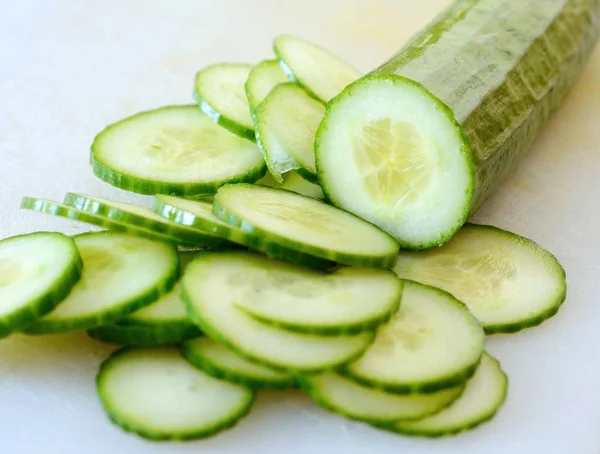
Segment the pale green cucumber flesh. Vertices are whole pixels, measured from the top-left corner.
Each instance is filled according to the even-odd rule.
[[[54,309],[71,291],[82,276],[82,260],[73,239],[60,233],[50,232],[38,232],[4,239],[0,241],[0,338],[26,327]]]
[[[258,63],[251,70],[245,84],[245,90],[251,112],[255,110],[258,106],[277,84],[289,82],[285,72],[279,66],[277,60],[266,60]]]

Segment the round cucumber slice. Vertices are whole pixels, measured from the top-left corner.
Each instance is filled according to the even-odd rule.
[[[294,169],[310,182],[317,182],[314,151],[314,145],[316,132],[325,112],[325,108],[323,104],[310,97],[303,89],[292,83],[278,84],[266,97],[256,109],[254,113],[254,118],[257,143],[263,154],[269,171],[276,181],[282,182],[282,174]]]
[[[400,308],[389,322],[378,330],[375,341],[360,358],[342,368],[343,374],[365,385],[397,393],[427,393],[460,385],[473,375],[483,353],[485,338],[484,331],[463,303],[459,302],[451,295],[438,289],[406,280]]]
[[[444,289],[463,301],[477,318],[488,334],[513,332],[540,324],[557,312],[565,299],[567,286],[565,271],[553,255],[532,241],[512,233],[490,226],[467,224],[444,247],[421,252],[403,253],[399,258],[394,271],[402,278],[413,280]]]
[[[408,395],[394,394],[380,390],[366,387],[333,371],[329,371],[322,373],[298,378],[301,388],[318,404],[324,408],[350,418],[373,424],[382,424],[395,422],[401,420],[416,420],[437,413],[451,404],[460,396],[464,388],[460,387],[452,388],[428,394],[412,394]]]
[[[296,383],[294,375],[269,368],[263,365],[250,361],[208,337],[201,337],[189,340],[183,343],[180,348],[183,355],[189,362],[212,376],[236,383],[240,383],[256,389],[281,389],[295,387]]]
[[[25,327],[52,310],[65,298],[80,279],[82,270],[82,262],[77,248],[72,238],[60,233],[48,232],[38,232],[4,239],[0,241],[0,338]]]
[[[375,224],[396,238],[404,249],[425,249],[446,243],[464,223],[469,215],[475,186],[475,173],[469,147],[465,143],[463,135],[450,110],[419,84],[399,76],[367,76],[348,87],[328,105],[327,112],[319,128],[315,144],[316,163],[320,183],[328,199],[334,204]]]
[[[226,241],[220,237],[213,235],[209,232],[204,232],[172,222],[149,209],[130,204],[83,194],[67,193],[64,200],[66,204],[71,205],[80,210],[102,217],[122,223],[134,225],[175,238],[187,244],[193,244],[199,247],[216,247],[224,245]]]
[[[258,63],[251,69],[245,84],[246,97],[247,97],[251,112],[254,111],[275,86],[281,83],[285,83],[289,81],[285,73],[279,66],[277,60],[266,60]]]
[[[102,364],[96,379],[97,392],[103,406],[111,420],[125,430],[152,440],[189,440],[210,436],[232,426],[249,411],[254,399],[254,394],[250,388],[216,379],[193,367],[182,357],[177,349],[166,347],[149,348],[125,348],[114,353]]]
[[[182,282],[183,290],[182,294],[187,303],[188,313],[203,331],[215,340],[251,360],[277,369],[308,373],[336,367],[357,357],[366,349],[373,339],[373,333],[368,331],[354,335],[322,336],[290,332],[261,323],[246,314],[235,306],[236,301],[249,297],[254,288],[243,277],[247,262],[254,259],[254,255],[244,252],[200,253],[186,268]]]
[[[92,145],[91,158],[94,174],[103,180],[119,188],[144,194],[166,193],[188,196],[213,192],[223,184],[235,182],[254,182],[264,175],[266,168],[260,152],[255,143],[237,136],[216,124],[196,106],[168,106],[134,115],[109,126],[96,136]]]
[[[103,325],[113,323],[130,313],[155,301],[172,288],[176,282],[179,275],[179,259],[176,249],[166,244],[138,237],[112,232],[97,232],[78,235],[74,239],[83,260],[84,270],[80,281],[65,300],[52,311],[26,328],[26,333],[55,333],[93,328]]]
[[[116,323],[111,325],[104,325],[88,331],[88,335],[92,338],[104,342],[118,345],[129,346],[155,346],[176,344],[199,336],[203,333],[194,325],[190,323],[173,323],[157,324],[153,326],[144,324],[142,325]]]
[[[497,360],[486,353],[482,357],[481,362],[472,378],[466,384],[465,389],[461,396],[447,408],[432,416],[416,421],[401,421],[385,428],[389,430],[408,435],[415,435],[433,437],[455,434],[475,427],[491,419],[496,413],[506,399],[508,384],[508,379]]]
[[[303,195],[317,199],[324,199],[325,197],[321,188],[318,184],[312,183],[303,178],[300,174],[295,171],[290,171],[282,175],[283,180],[282,184],[276,181],[269,172],[261,179],[256,182],[257,185],[261,185],[288,190]]]
[[[253,65],[241,63],[220,63],[207,66],[196,73],[194,89],[194,96],[201,109],[205,113],[215,122],[237,135],[246,139],[254,140],[254,129],[245,92],[245,85]]]
[[[396,260],[399,248],[395,240],[375,226],[346,212],[312,198],[299,195],[289,191],[248,184],[225,185],[216,193],[213,205],[213,213],[221,219],[268,243],[282,246],[300,252],[347,265],[366,267],[392,267]],[[262,251],[267,248],[263,244],[257,244],[256,248]]]
[[[306,40],[290,35],[279,35],[274,40],[273,46],[280,65],[292,81],[298,84],[311,95],[325,103],[338,94],[349,84],[359,78],[361,74],[349,64],[330,52]]]

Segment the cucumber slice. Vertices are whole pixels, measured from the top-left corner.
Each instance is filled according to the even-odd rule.
[[[195,247],[195,245],[183,242],[174,237],[138,227],[134,224],[128,224],[111,220],[107,218],[91,214],[62,203],[52,201],[43,199],[28,197],[24,197],[22,201],[21,208],[65,218],[112,230],[118,232],[125,233],[156,241],[160,241],[186,247]]]
[[[104,342],[118,345],[129,346],[155,346],[175,344],[200,336],[202,333],[194,324],[169,324],[150,326],[152,325],[141,325],[116,323],[111,325],[104,325],[88,331],[88,335],[92,338]]]
[[[329,201],[377,225],[394,236],[405,249],[425,249],[446,243],[481,205],[531,146],[581,73],[600,32],[598,3],[594,0],[464,0],[455,2],[412,39],[393,57],[370,74],[352,84],[330,103],[316,139],[316,160],[320,183]]]
[[[148,327],[159,327],[168,324],[177,324],[193,326],[187,315],[185,305],[180,295],[182,291],[178,282],[171,290],[155,302],[136,311],[128,315],[118,322],[123,324],[140,325],[144,325]]]
[[[251,70],[245,84],[245,90],[247,99],[250,107],[250,112],[254,111],[263,100],[277,84],[289,82],[289,80],[281,68],[276,60],[266,60],[258,63]]]
[[[482,357],[481,362],[474,375],[466,384],[464,392],[453,404],[435,415],[416,421],[401,421],[385,428],[389,430],[408,435],[417,435],[431,437],[450,435],[471,429],[491,419],[496,413],[506,399],[508,384],[508,379],[497,360],[486,353]]]
[[[402,253],[394,270],[399,277],[438,287],[454,295],[467,305],[488,334],[513,332],[540,324],[556,313],[565,299],[567,286],[565,271],[553,255],[532,241],[509,232],[490,226],[467,224],[443,247],[422,252]]]
[[[261,179],[256,182],[257,185],[261,185],[288,190],[303,195],[317,199],[324,199],[325,197],[321,188],[319,185],[309,182],[301,176],[295,171],[290,171],[282,175],[283,180],[282,184],[276,181],[269,172]]]
[[[281,389],[295,387],[296,383],[294,375],[288,373],[275,370],[248,360],[226,347],[207,337],[200,337],[184,342],[180,347],[183,355],[189,362],[212,376],[236,383],[244,384],[255,389]]]
[[[172,222],[149,209],[130,204],[82,194],[72,193],[67,193],[64,200],[66,204],[71,205],[80,210],[102,217],[122,223],[134,225],[172,237],[176,238],[187,244],[193,244],[201,248],[222,246],[226,243],[223,239],[208,232],[203,232]]]
[[[82,266],[80,255],[73,239],[60,233],[48,232],[38,232],[4,239],[0,241],[0,338],[7,336],[12,332],[20,330],[55,308],[70,292],[81,276]]]
[[[373,332],[364,332],[356,335],[322,336],[289,332],[259,322],[236,308],[235,302],[248,297],[253,288],[243,276],[246,263],[256,259],[252,254],[241,252],[200,253],[186,268],[182,282],[183,289],[182,294],[188,305],[188,314],[201,329],[215,340],[251,360],[278,369],[308,373],[335,367],[354,359],[366,349],[373,339]]]
[[[456,387],[428,394],[418,394],[404,395],[388,393],[384,391],[363,386],[333,371],[329,371],[321,374],[299,377],[300,387],[318,404],[322,407],[352,419],[363,421],[373,424],[384,424],[402,420],[416,420],[437,413],[451,404],[460,396],[463,391],[464,387]]]
[[[196,73],[194,89],[194,96],[201,109],[205,113],[215,122],[237,135],[246,139],[254,140],[254,129],[245,92],[245,85],[253,65],[241,63],[220,63],[207,66]]]
[[[162,216],[174,222],[221,236],[235,243],[252,248],[260,248],[267,256],[286,260],[301,265],[321,269],[327,269],[333,265],[330,261],[320,259],[264,240],[235,227],[225,223],[212,214],[212,203],[161,195],[156,195],[155,211]]]
[[[473,375],[483,353],[485,338],[484,331],[463,303],[444,291],[406,280],[400,309],[388,323],[379,329],[374,342],[360,358],[342,368],[343,374],[363,384],[396,393],[427,393],[460,385]]]
[[[373,225],[346,212],[314,199],[283,190],[248,184],[222,186],[215,196],[213,204],[213,214],[231,225],[239,227],[246,232],[269,243],[347,265],[366,267],[392,267],[398,255],[398,244],[388,235]],[[257,244],[256,248],[262,251],[268,249],[262,244]]]
[[[98,397],[111,420],[125,430],[152,440],[187,440],[207,437],[232,426],[249,411],[254,399],[254,394],[250,388],[216,379],[193,367],[180,355],[177,349],[166,347],[150,348],[126,348],[113,353],[101,366],[96,379]]]
[[[134,115],[109,126],[97,135],[93,142],[91,158],[94,174],[106,182],[122,189],[145,194],[167,193],[187,196],[214,192],[222,184],[234,182],[254,182],[263,176],[266,169],[262,156],[255,143],[238,137],[216,124],[195,106],[168,106]]]
[[[282,174],[294,169],[309,181],[317,183],[314,150],[314,143],[317,129],[325,113],[325,108],[323,104],[307,95],[303,89],[292,83],[278,84],[257,108],[254,113],[254,119],[257,143],[263,154],[269,171],[276,181],[282,182]]]
[[[235,283],[242,295],[232,303],[236,308],[264,323],[291,331],[328,335],[335,335],[372,330],[392,317],[398,307],[402,294],[403,282],[390,271],[368,268],[342,268],[331,273],[320,272],[277,261],[273,261],[265,257],[248,255],[238,260],[236,268],[240,276]]]
[[[73,289],[67,298],[51,312],[27,327],[26,332],[34,334],[45,333],[55,333],[88,329],[115,322],[130,313],[155,301],[172,288],[176,282],[179,275],[179,258],[176,250],[172,246],[142,238],[113,232],[97,232],[78,235],[74,239],[83,260],[84,270],[80,281]]]
[[[312,96],[326,103],[340,92],[349,84],[359,78],[361,74],[349,64],[326,50],[306,40],[290,35],[279,35],[274,40],[274,51],[282,68],[293,82],[297,83]]]

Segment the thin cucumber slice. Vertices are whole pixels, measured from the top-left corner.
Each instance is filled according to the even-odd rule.
[[[258,106],[277,84],[289,82],[289,80],[284,71],[279,66],[277,60],[267,60],[257,63],[251,70],[245,84],[245,89],[246,95],[251,112],[255,110]]]
[[[270,257],[287,260],[300,265],[321,269],[327,269],[332,266],[332,262],[299,252],[295,250],[271,243],[224,222],[219,219],[212,214],[212,203],[162,195],[156,195],[155,211],[162,216],[174,222],[221,236],[235,243],[249,247],[259,249]]]
[[[52,310],[70,293],[73,287],[81,279],[82,265],[80,255],[73,239],[60,233],[48,232],[38,232],[4,239],[0,241],[0,339],[25,327]]]
[[[136,114],[109,126],[97,135],[92,145],[91,161],[95,175],[110,184],[123,189],[144,194],[164,193],[189,196],[215,192],[217,188],[226,183],[239,182],[254,182],[264,175],[266,167],[256,144],[233,134],[215,123],[195,106],[169,106]]]
[[[26,332],[34,334],[45,333],[55,333],[95,328],[102,325],[114,323],[128,314],[155,301],[171,289],[175,284],[179,275],[179,259],[176,249],[166,244],[134,236],[105,231],[78,235],[74,239],[83,260],[84,270],[80,281],[73,289],[67,298],[51,312],[27,327]]]
[[[349,64],[326,50],[306,40],[290,35],[279,35],[273,40],[274,51],[282,68],[291,80],[299,85],[311,95],[325,103],[338,94],[349,84],[359,78],[361,74]]]
[[[270,243],[347,265],[365,267],[392,267],[396,260],[399,248],[394,239],[373,225],[346,212],[312,198],[303,196],[289,191],[248,184],[225,185],[216,193],[213,204],[213,213],[222,220]],[[256,249],[264,250],[263,244],[256,245]]]
[[[392,317],[398,307],[402,296],[403,282],[390,271],[370,268],[342,268],[330,273],[320,272],[258,256],[245,255],[237,260],[236,266],[239,277],[236,281],[240,297],[233,302],[236,308],[264,323],[291,331],[328,335],[335,335],[372,330]]]
[[[195,245],[183,242],[174,237],[164,234],[139,227],[134,224],[119,222],[103,217],[88,213],[65,204],[48,200],[30,197],[24,197],[22,201],[21,208],[65,218],[76,221],[108,229],[117,232],[125,233],[156,241],[160,241],[186,247],[195,247]]]
[[[365,385],[399,393],[427,393],[460,385],[473,375],[483,353],[485,338],[484,331],[463,303],[457,300],[451,295],[438,289],[406,280],[400,309],[389,322],[378,330],[375,340],[362,357],[342,368],[343,374]]]
[[[120,324],[143,325],[149,327],[159,327],[165,325],[175,324],[191,326],[193,325],[187,316],[185,305],[180,295],[181,291],[180,285],[178,282],[170,291],[153,303],[138,310],[128,315],[119,321]]]
[[[303,89],[292,83],[284,83],[276,86],[256,109],[254,113],[254,119],[257,143],[263,154],[269,171],[276,181],[282,182],[282,174],[294,169],[311,182],[317,182],[314,151],[315,136],[319,125],[325,113],[325,108],[323,104],[310,97]]]
[[[464,386],[456,387],[428,394],[415,394],[405,395],[388,393],[381,390],[366,387],[335,372],[329,371],[319,374],[299,377],[298,381],[303,390],[320,406],[349,418],[367,422],[371,424],[385,424],[403,420],[416,420],[437,413],[451,404],[463,393]]]
[[[295,171],[290,171],[282,175],[284,181],[280,183],[275,180],[269,172],[261,179],[256,182],[257,185],[261,185],[288,190],[303,195],[317,199],[324,199],[325,197],[321,188],[318,184],[315,184],[308,181]]]
[[[88,331],[88,335],[94,339],[113,344],[127,346],[155,346],[176,344],[199,336],[203,333],[194,325],[190,323],[187,324],[177,323],[170,324],[166,323],[162,325],[158,324],[154,326],[143,324],[139,325],[131,324],[123,324],[118,323],[110,325],[104,325]]]
[[[506,398],[508,385],[508,379],[497,360],[486,353],[482,357],[481,362],[472,378],[466,383],[465,390],[457,400],[448,407],[435,415],[416,421],[402,421],[386,427],[389,430],[408,435],[414,435],[430,437],[435,437],[455,434],[475,427],[491,419],[502,405]]]
[[[205,113],[215,122],[237,135],[246,139],[254,140],[254,129],[245,92],[245,85],[253,65],[241,63],[220,63],[207,66],[196,73],[194,89],[194,96],[201,109]]]
[[[227,242],[218,236],[203,232],[172,222],[149,209],[126,203],[106,199],[85,194],[67,193],[64,202],[78,209],[95,215],[126,224],[131,224],[175,238],[187,244],[193,244],[199,247],[217,247],[223,245]]]
[[[308,373],[336,367],[357,357],[366,349],[373,339],[373,333],[365,332],[355,335],[323,336],[295,333],[272,327],[256,320],[236,308],[235,302],[247,297],[252,288],[243,277],[247,261],[254,260],[254,255],[243,252],[200,253],[186,268],[182,282],[183,289],[182,293],[188,308],[188,313],[204,332],[217,341],[245,357],[256,362],[278,369]]]
[[[413,280],[437,287],[449,292],[466,304],[482,325],[487,333],[507,333],[538,325],[556,313],[565,299],[567,286],[565,271],[553,255],[532,241],[512,233],[490,226],[467,224],[443,247],[422,252],[403,252],[399,258],[394,271],[402,278]]]
[[[112,421],[125,430],[152,440],[186,440],[202,438],[215,434],[232,426],[249,411],[254,399],[254,394],[250,388],[211,377],[188,363],[174,347],[156,347],[152,348],[125,348],[114,353],[102,364],[96,379],[97,393],[104,408]]]
[[[212,376],[236,383],[244,384],[255,389],[281,389],[295,387],[297,383],[293,374],[275,370],[248,360],[208,337],[199,337],[185,342],[180,346],[183,356],[192,364]]]

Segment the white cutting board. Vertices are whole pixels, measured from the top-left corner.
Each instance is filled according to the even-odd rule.
[[[183,444],[146,442],[109,424],[94,394],[94,378],[98,365],[111,349],[79,335],[38,337],[15,336],[0,342],[0,452],[10,454],[161,454],[197,453],[224,454],[383,454],[392,453],[439,454],[600,454],[600,125],[600,52],[596,52],[582,80],[519,168],[477,215],[477,219],[529,236],[554,252],[565,266],[569,279],[569,298],[557,317],[539,327],[512,336],[495,336],[488,341],[488,349],[500,359],[510,378],[509,399],[495,419],[477,430],[451,438],[433,440],[398,437],[324,412],[298,393],[264,393],[250,415],[233,429],[209,440]],[[92,177],[87,154],[93,136],[107,124],[135,112],[166,104],[191,102],[193,72],[206,64],[222,61],[256,61],[270,56],[270,39],[279,32],[294,33],[324,44],[366,72],[391,55],[405,40],[447,4],[448,0],[304,0],[300,1],[252,0],[122,0],[64,1],[22,0],[2,3],[0,29],[0,237],[42,229],[82,232],[86,226],[18,210],[23,194],[59,199],[70,190],[147,203],[147,199],[114,189]]]

